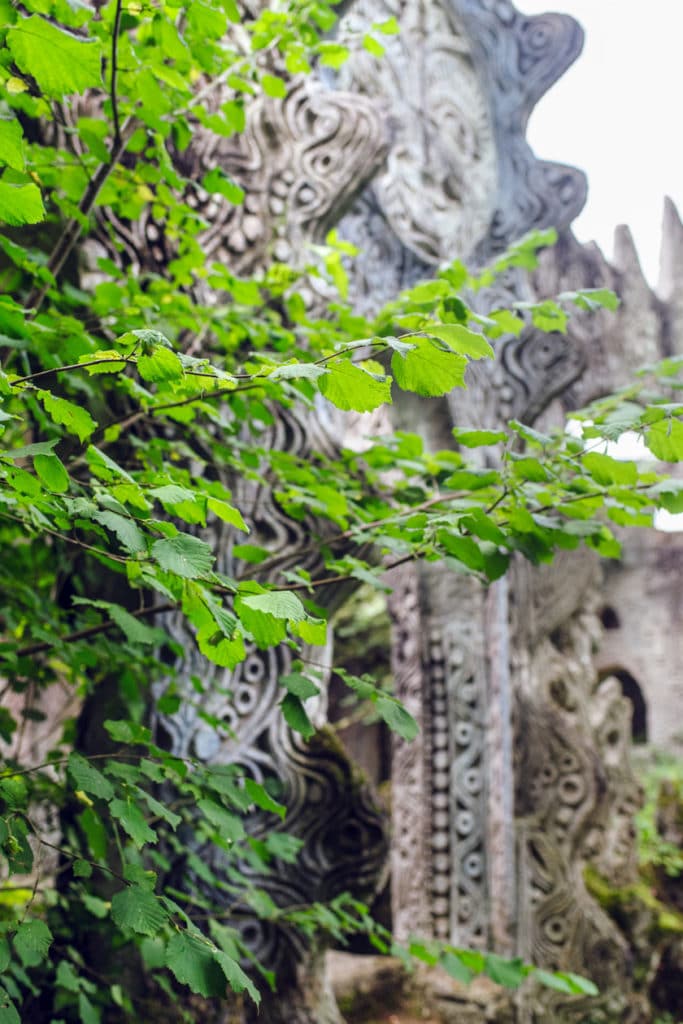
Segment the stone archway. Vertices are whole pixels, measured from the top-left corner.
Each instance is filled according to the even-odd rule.
[[[600,680],[611,676],[617,678],[620,684],[623,696],[628,699],[633,709],[632,714],[631,733],[633,744],[644,744],[648,742],[648,706],[642,689],[635,677],[623,667],[615,667],[600,671]]]

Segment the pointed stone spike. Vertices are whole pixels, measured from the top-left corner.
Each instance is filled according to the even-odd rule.
[[[652,289],[644,275],[631,231],[627,225],[620,225],[615,229],[613,265],[617,275],[614,285],[621,301],[617,331],[608,329],[611,347],[616,365],[622,363],[630,371],[645,363],[657,361],[665,354],[661,344],[661,326]]]
[[[660,253],[660,270],[657,290],[660,297],[665,300],[672,298],[677,291],[683,291],[683,226],[676,205],[670,197],[666,196],[664,200],[662,227],[662,237]]]
[[[663,216],[659,282],[657,288],[658,295],[668,306],[669,346],[674,353],[683,353],[683,224],[675,204],[669,197],[665,197]]]
[[[650,291],[650,287],[644,275],[634,240],[630,228],[623,224],[617,226],[614,234],[613,265],[623,276],[628,288],[634,288],[641,292],[645,290]]]

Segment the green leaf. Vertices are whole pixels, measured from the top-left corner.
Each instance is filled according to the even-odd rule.
[[[350,52],[347,47],[337,43],[325,41],[320,44],[318,49],[320,64],[331,67],[338,71],[348,59]]]
[[[447,344],[450,349],[475,360],[483,358],[494,358],[494,350],[487,340],[481,335],[461,325],[449,324],[441,324],[439,325],[430,325],[425,329],[429,335],[438,338]]]
[[[301,700],[290,691],[283,699],[280,706],[284,717],[288,725],[295,731],[301,734],[305,739],[309,739],[315,733],[315,729],[309,719]]]
[[[389,697],[379,696],[375,703],[377,712],[390,729],[407,742],[411,742],[415,739],[419,732],[418,724],[404,707],[396,700]]]
[[[98,350],[96,353],[81,355],[79,362],[91,362],[95,360],[101,361],[84,367],[89,375],[97,375],[118,373],[126,367],[126,361],[120,358],[121,353],[114,350]]]
[[[457,443],[469,448],[473,448],[507,442],[507,435],[504,431],[481,430],[470,430],[458,428],[454,428],[452,432]]]
[[[102,85],[100,41],[87,41],[58,28],[38,15],[33,15],[27,18],[22,18],[7,32],[7,44],[19,68],[34,79],[44,94],[56,99]]]
[[[131,554],[135,554],[148,550],[145,538],[134,519],[109,510],[98,510],[92,514],[92,519],[104,526],[115,534],[123,547]]]
[[[158,839],[156,832],[149,827],[138,805],[129,800],[114,799],[109,805],[110,813],[118,820],[139,850],[147,843],[156,843]]]
[[[152,546],[151,553],[162,569],[188,579],[194,579],[202,576],[211,571],[214,561],[214,556],[209,545],[205,542],[188,534],[180,534],[175,537],[156,541]]]
[[[384,47],[370,34],[365,34],[363,38],[363,46],[367,52],[376,57],[380,58],[384,55],[385,51]]]
[[[519,303],[520,307],[530,309],[533,325],[544,333],[566,333],[568,317],[565,311],[553,300],[547,300],[541,303],[533,304]]]
[[[227,810],[215,801],[207,798],[202,798],[197,801],[197,807],[206,817],[209,821],[219,832],[222,838],[231,842],[235,842],[244,838],[246,834],[241,819]]]
[[[0,161],[18,171],[23,171],[25,167],[25,162],[23,146],[23,133],[20,123],[15,119],[0,117]]]
[[[507,988],[513,989],[519,987],[529,972],[520,958],[507,960],[494,954],[486,954],[484,972],[493,981]]]
[[[120,605],[105,601],[100,601],[78,598],[73,598],[74,603],[90,605],[107,611],[112,621],[116,623],[130,642],[146,645],[159,644],[168,638],[163,630],[151,627],[137,618]]]
[[[253,638],[257,646],[262,650],[274,646],[285,639],[287,632],[287,626],[286,621],[273,616],[251,608],[243,603],[239,596],[235,601],[234,606],[243,626]]]
[[[328,364],[329,372],[319,380],[318,385],[321,393],[338,408],[348,411],[369,412],[384,404],[391,402],[391,378],[378,376],[368,372],[347,359],[340,359]]]
[[[240,603],[251,609],[270,615],[275,618],[299,621],[306,618],[306,612],[300,600],[295,594],[285,591],[270,591],[265,593],[245,596],[240,595]]]
[[[508,310],[503,309],[494,311],[488,314],[487,320],[493,321],[493,325],[489,326],[485,326],[486,333],[491,337],[498,337],[502,334],[507,333],[517,337],[521,332],[524,327],[524,320],[519,316]]]
[[[372,26],[375,30],[379,31],[383,34],[388,35],[400,34],[400,26],[395,16],[391,16],[391,17],[381,22],[374,22]]]
[[[60,459],[55,454],[47,455],[41,455],[39,454],[34,456],[33,461],[34,468],[39,478],[48,489],[56,493],[65,493],[69,488],[69,477],[65,468]]]
[[[599,990],[595,984],[590,980],[569,972],[551,972],[541,969],[536,969],[533,976],[545,986],[566,994],[582,994],[592,996],[599,996]]]
[[[450,950],[446,950],[439,959],[439,963],[449,975],[459,982],[467,984],[472,980],[473,974],[471,970],[467,967],[456,953]]]
[[[596,482],[602,485],[619,484],[632,484],[636,483],[638,476],[637,466],[632,462],[615,459],[607,455],[598,453],[589,453],[583,456],[583,464]]]
[[[65,960],[61,960],[58,965],[56,975],[56,979],[58,986],[72,992],[77,993],[80,989],[80,980],[72,964]]]
[[[657,497],[659,505],[672,514],[679,514],[683,513],[683,481],[669,480],[661,483],[650,489],[649,493]]]
[[[114,894],[111,901],[111,914],[116,925],[123,930],[131,931],[142,935],[153,936],[159,933],[167,922],[169,917],[168,913],[159,900],[150,890],[139,885],[131,885]]]
[[[3,973],[9,965],[11,960],[11,953],[9,944],[6,938],[3,935],[0,939],[0,973]]]
[[[89,862],[81,859],[76,859],[72,865],[72,869],[74,877],[87,878],[92,877],[93,867]]]
[[[46,924],[40,920],[32,920],[19,925],[13,940],[14,947],[25,967],[36,966],[47,958],[48,951],[53,939],[52,933]]]
[[[327,622],[323,619],[318,619],[309,618],[290,625],[291,632],[295,635],[301,638],[304,642],[313,646],[325,646],[328,638]]]
[[[277,76],[269,74],[264,74],[261,78],[261,85],[264,92],[267,96],[275,98],[285,98],[287,94],[287,86],[284,80]]]
[[[415,342],[406,342],[399,338],[392,336],[387,336],[382,338],[373,339],[373,341],[383,341],[394,351],[405,357],[407,353],[413,350],[417,347]]]
[[[263,810],[277,814],[280,818],[284,819],[286,812],[286,807],[273,799],[263,785],[250,778],[245,778],[244,783],[244,788],[250,801]]]
[[[243,560],[252,564],[259,564],[270,557],[268,550],[266,548],[250,544],[242,544],[233,546],[233,553],[236,558]]]
[[[241,968],[238,962],[223,951],[214,951],[214,957],[216,961],[220,966],[231,989],[238,993],[246,991],[252,1000],[257,1006],[260,1004],[261,996],[254,984]]]
[[[183,379],[184,373],[184,368],[177,354],[162,344],[153,349],[151,353],[140,355],[137,361],[137,369],[142,378],[150,382],[163,382]]]
[[[307,677],[297,672],[278,677],[278,683],[301,700],[307,699],[320,693],[320,688]]]
[[[53,453],[53,450],[59,442],[60,438],[56,438],[45,442],[39,442],[2,452],[2,458],[14,461],[28,457],[32,457],[38,454],[48,455]]]
[[[421,306],[425,305],[434,306],[439,299],[449,296],[451,289],[451,285],[445,280],[439,279],[432,281],[424,281],[419,283],[409,290],[404,293],[405,298],[417,306]]]
[[[206,524],[205,498],[203,494],[172,484],[151,489],[148,494],[160,501],[166,511],[188,523],[202,525]]]
[[[109,800],[114,797],[115,791],[110,781],[93,765],[78,753],[73,752],[69,755],[68,764],[68,771],[74,781],[76,789],[80,790],[102,799]]]
[[[464,376],[468,361],[465,357],[452,351],[431,338],[418,337],[414,339],[416,347],[403,356],[396,352],[392,355],[391,366],[396,382],[403,390],[412,391],[424,396],[438,396],[446,394],[455,387],[465,387]]]
[[[180,983],[185,984],[196,994],[207,997],[224,995],[226,984],[226,976],[215,955],[218,951],[207,941],[185,932],[178,933],[170,939],[166,949],[165,963]]]
[[[620,300],[612,290],[601,288],[593,289],[582,289],[572,292],[565,292],[558,295],[558,301],[572,301],[578,308],[590,311],[600,308],[604,308],[614,312],[618,309]]]
[[[207,192],[220,194],[234,205],[241,205],[245,196],[244,190],[230,178],[225,173],[221,168],[215,167],[205,175],[202,180],[202,186]]]
[[[652,425],[645,434],[645,443],[655,456],[665,462],[677,462],[683,460],[683,422],[675,419],[664,419]]]
[[[0,797],[8,806],[12,810],[19,810],[27,808],[29,792],[27,783],[22,775],[5,777],[0,780]]]
[[[120,606],[115,604],[108,604],[109,613],[112,619],[120,628],[130,642],[148,646],[157,645],[166,638],[163,631],[149,626]]]
[[[208,508],[222,520],[247,533],[250,531],[239,510],[225,501],[214,497],[209,497],[207,503]]]
[[[299,362],[281,365],[268,374],[270,380],[289,379],[306,379],[315,381],[329,372],[327,368],[311,363],[300,363]]]
[[[482,571],[484,567],[484,560],[481,550],[476,542],[471,538],[445,528],[440,528],[437,532],[437,539],[448,555],[456,559],[463,564],[474,571]]]
[[[265,839],[265,844],[270,854],[288,863],[295,863],[297,859],[298,855],[304,844],[304,840],[300,838],[284,833],[276,832],[270,832]]]
[[[79,823],[88,841],[90,851],[95,859],[102,860],[106,858],[108,845],[108,835],[101,818],[92,807],[87,807],[78,817]]]
[[[102,1019],[100,1012],[89,999],[85,992],[80,991],[78,997],[78,1007],[81,1024],[101,1024]]]
[[[110,916],[110,903],[86,892],[82,896],[82,901],[88,912],[99,920],[104,920]]]
[[[234,668],[246,658],[246,651],[243,636],[237,631],[234,636],[226,637],[224,633],[212,623],[206,623],[197,632],[196,638],[200,652],[212,662],[221,667]]]
[[[39,390],[36,395],[42,402],[46,411],[55,423],[64,425],[69,432],[75,434],[82,442],[95,431],[97,424],[88,411],[63,398],[58,397],[47,391]]]
[[[40,190],[35,184],[12,184],[5,181],[0,181],[0,221],[12,226],[19,226],[25,224],[34,224],[45,220],[46,215]]]
[[[17,1011],[8,994],[4,988],[0,985],[0,1024],[21,1024],[21,1019]]]

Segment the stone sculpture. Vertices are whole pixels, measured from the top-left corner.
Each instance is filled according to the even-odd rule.
[[[624,1010],[626,945],[584,888],[581,872],[587,861],[627,878],[632,866],[631,815],[639,797],[627,764],[627,708],[615,681],[597,679],[592,651],[599,638],[597,566],[591,557],[540,573],[521,565],[488,590],[443,566],[405,567],[393,580],[395,690],[421,725],[420,738],[410,746],[398,740],[394,748],[392,886],[396,937],[416,932],[470,947],[491,948],[551,967],[589,971],[599,957],[605,994],[598,1011],[617,1015]],[[583,37],[577,23],[563,15],[523,16],[506,0],[357,0],[339,28],[353,55],[336,81],[292,78],[284,102],[258,98],[249,103],[247,130],[235,140],[210,140],[198,129],[190,147],[173,158],[194,181],[217,163],[247,192],[242,208],[193,188],[187,198],[211,224],[200,239],[209,259],[224,261],[235,273],[249,274],[270,260],[296,260],[307,241],[320,241],[332,226],[363,250],[351,269],[351,297],[366,311],[456,256],[480,265],[530,229],[555,226],[564,234],[531,285],[512,273],[479,299],[482,307],[556,291],[572,284],[613,284],[616,275],[599,257],[579,247],[567,229],[585,201],[585,181],[580,171],[535,159],[525,140],[525,125],[535,104],[578,55]],[[369,898],[382,876],[388,838],[382,816],[341,750],[324,735],[306,745],[283,725],[277,707],[277,677],[287,670],[291,653],[280,647],[265,654],[255,649],[235,673],[215,669],[209,709],[235,728],[235,738],[206,730],[189,705],[156,721],[157,733],[172,750],[220,763],[235,762],[281,782],[289,812],[286,828],[305,841],[299,862],[258,880],[281,904],[328,897],[347,888]],[[568,337],[542,335],[530,327],[519,337],[500,340],[496,365],[473,376],[467,394],[436,401],[424,432],[431,445],[451,444],[451,426],[552,416],[553,403],[589,396],[582,370],[600,365],[599,387],[619,383],[613,348],[599,340],[602,321],[579,321]],[[243,918],[237,922],[255,955],[278,974],[278,997],[266,996],[261,1018],[267,1024],[330,1024],[341,1019],[327,990],[321,965],[294,933]],[[302,544],[302,526],[283,516],[265,486],[235,496],[256,537],[266,536],[280,569]],[[113,223],[115,258],[149,270],[171,256],[164,226],[146,215],[137,223]],[[345,427],[318,417],[283,412],[267,442],[297,454],[331,446]],[[379,62],[354,45],[356,26],[395,16],[401,29]],[[580,1020],[587,1010],[584,1000],[558,1000],[548,1012],[534,993],[519,1005],[520,1020]],[[395,425],[411,429],[417,416],[408,399],[398,409]],[[229,533],[221,540],[226,572],[235,572]],[[194,654],[177,667],[182,679],[192,675]],[[111,234],[103,226],[98,242],[111,250]],[[658,325],[651,332],[653,352],[662,335]],[[330,607],[344,597],[330,592]]]

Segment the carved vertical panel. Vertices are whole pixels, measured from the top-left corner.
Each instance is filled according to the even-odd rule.
[[[489,942],[487,836],[488,765],[486,740],[487,670],[484,648],[484,593],[477,581],[456,575],[444,566],[411,567],[390,578],[394,590],[389,602],[394,622],[393,651],[396,693],[420,725],[420,736],[411,745],[395,739],[393,769],[393,808],[392,899],[395,933],[399,939],[418,933],[472,948],[486,948]],[[457,613],[457,608],[468,607],[467,621]]]
[[[452,745],[452,762],[450,768],[450,829],[452,853],[450,924],[450,941],[470,948],[486,948],[489,943],[489,911],[486,838],[487,763],[486,736],[487,681],[483,636],[483,594],[477,581],[459,580],[458,606],[468,608],[467,620],[446,622],[443,629],[443,645],[448,711],[448,722]]]
[[[419,579],[417,567],[410,565],[392,571],[388,578],[393,590],[388,602],[393,622],[391,661],[396,695],[417,722],[421,731],[411,744],[394,735],[392,739],[392,821],[391,880],[393,927],[397,939],[403,941],[413,934],[432,935],[429,912],[430,840],[431,827],[428,774],[429,770],[429,715],[427,681],[422,662],[422,634],[423,626],[419,595]]]
[[[518,953],[541,966],[589,974],[603,991],[603,1004],[625,1008],[628,998],[628,949],[618,930],[587,890],[582,873],[588,864],[602,871],[618,852],[616,876],[623,885],[632,871],[632,842],[625,841],[624,818],[636,808],[637,789],[628,758],[628,731],[625,702],[610,681],[598,682],[593,653],[600,636],[598,561],[589,551],[559,558],[558,565],[535,570],[521,563],[514,567],[515,604],[512,624],[515,655],[513,671],[517,696],[515,765],[519,895]],[[554,998],[553,1020],[580,1021],[589,1004],[582,998]]]

